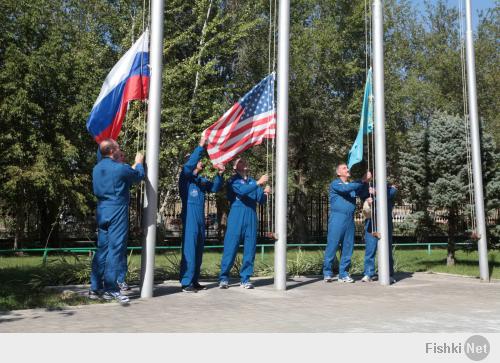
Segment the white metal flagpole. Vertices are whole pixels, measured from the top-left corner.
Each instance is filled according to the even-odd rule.
[[[384,86],[384,58],[383,35],[383,5],[381,0],[373,0],[373,76],[374,98],[374,115],[375,161],[376,195],[376,207],[377,229],[380,233],[380,238],[378,241],[378,278],[381,285],[390,285],[389,256],[389,240],[388,217],[387,192],[386,179],[386,148],[385,125]]]
[[[473,175],[475,203],[475,207],[477,226],[479,237],[478,245],[480,277],[481,281],[489,281],[486,221],[485,217],[481,157],[480,139],[476,87],[475,60],[472,29],[471,0],[466,0],[466,56],[468,96],[470,125]]]
[[[290,4],[289,0],[280,0],[279,5],[279,25],[278,29],[279,33],[278,42],[277,97],[277,103],[276,162],[276,200],[275,207],[277,240],[275,244],[274,285],[277,290],[286,290],[286,261],[287,239],[287,200],[288,154],[288,93],[289,71],[289,32]]]
[[[162,67],[163,43],[163,26],[164,0],[151,0],[151,29],[150,58],[151,72],[149,93],[147,135],[146,165],[147,169],[146,182],[146,189],[144,205],[144,229],[145,237],[143,244],[141,262],[141,298],[151,298],[153,294],[154,271],[155,257],[157,211],[159,156],[159,143],[161,111]]]

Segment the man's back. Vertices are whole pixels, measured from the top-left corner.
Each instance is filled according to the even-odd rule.
[[[117,162],[108,157],[104,157],[93,169],[93,189],[94,193],[98,199],[100,205],[115,205],[128,204],[129,200],[129,190],[132,184],[138,182],[144,178],[144,170],[141,164],[137,164],[136,169],[134,169],[127,164]]]

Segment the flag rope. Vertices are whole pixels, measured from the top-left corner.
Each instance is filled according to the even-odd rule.
[[[458,0],[459,10],[459,30],[460,46],[461,68],[461,76],[462,88],[463,104],[464,124],[466,151],[467,164],[468,184],[469,203],[470,213],[470,222],[467,223],[467,228],[471,227],[472,238],[477,238],[475,205],[474,200],[475,198],[473,186],[472,166],[471,153],[470,128],[470,123],[468,107],[467,92],[465,57],[465,39],[463,21],[464,23],[464,15],[463,0]]]

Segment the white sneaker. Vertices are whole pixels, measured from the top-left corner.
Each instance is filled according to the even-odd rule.
[[[246,289],[254,289],[254,285],[250,282],[246,282],[244,283],[240,283],[240,286]]]
[[[119,286],[120,291],[128,291],[130,290],[130,286],[125,282],[117,282],[118,288]]]
[[[110,301],[111,300],[115,300],[123,304],[129,303],[130,300],[129,299],[127,296],[123,295],[119,292],[105,292],[103,295],[103,299],[106,300]]]
[[[227,289],[229,288],[229,284],[228,281],[220,281],[219,286],[220,289]]]
[[[324,278],[324,282],[327,283],[329,283],[333,281],[333,277],[331,276],[325,276]]]
[[[354,283],[354,281],[351,277],[351,276],[348,275],[342,278],[339,277],[338,281],[341,282],[350,283]]]
[[[370,276],[366,275],[360,280],[363,282],[372,282],[373,280]]]

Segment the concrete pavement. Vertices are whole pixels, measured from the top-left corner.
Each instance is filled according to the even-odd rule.
[[[325,284],[320,277],[305,277],[290,279],[286,293],[273,290],[273,280],[269,278],[255,279],[256,290],[241,289],[236,282],[227,290],[218,290],[216,281],[206,282],[210,289],[194,294],[181,293],[178,282],[168,281],[155,287],[155,298],[147,300],[138,299],[138,288],[133,289],[130,294],[132,301],[128,306],[122,306],[117,303],[97,304],[63,308],[56,310],[38,309],[0,312],[0,332],[456,332],[500,332],[500,282],[483,283],[471,278],[422,273],[397,276],[399,281],[388,288],[375,283],[362,283],[359,279],[353,284],[334,282]],[[86,290],[79,289],[79,293],[85,294]]]

